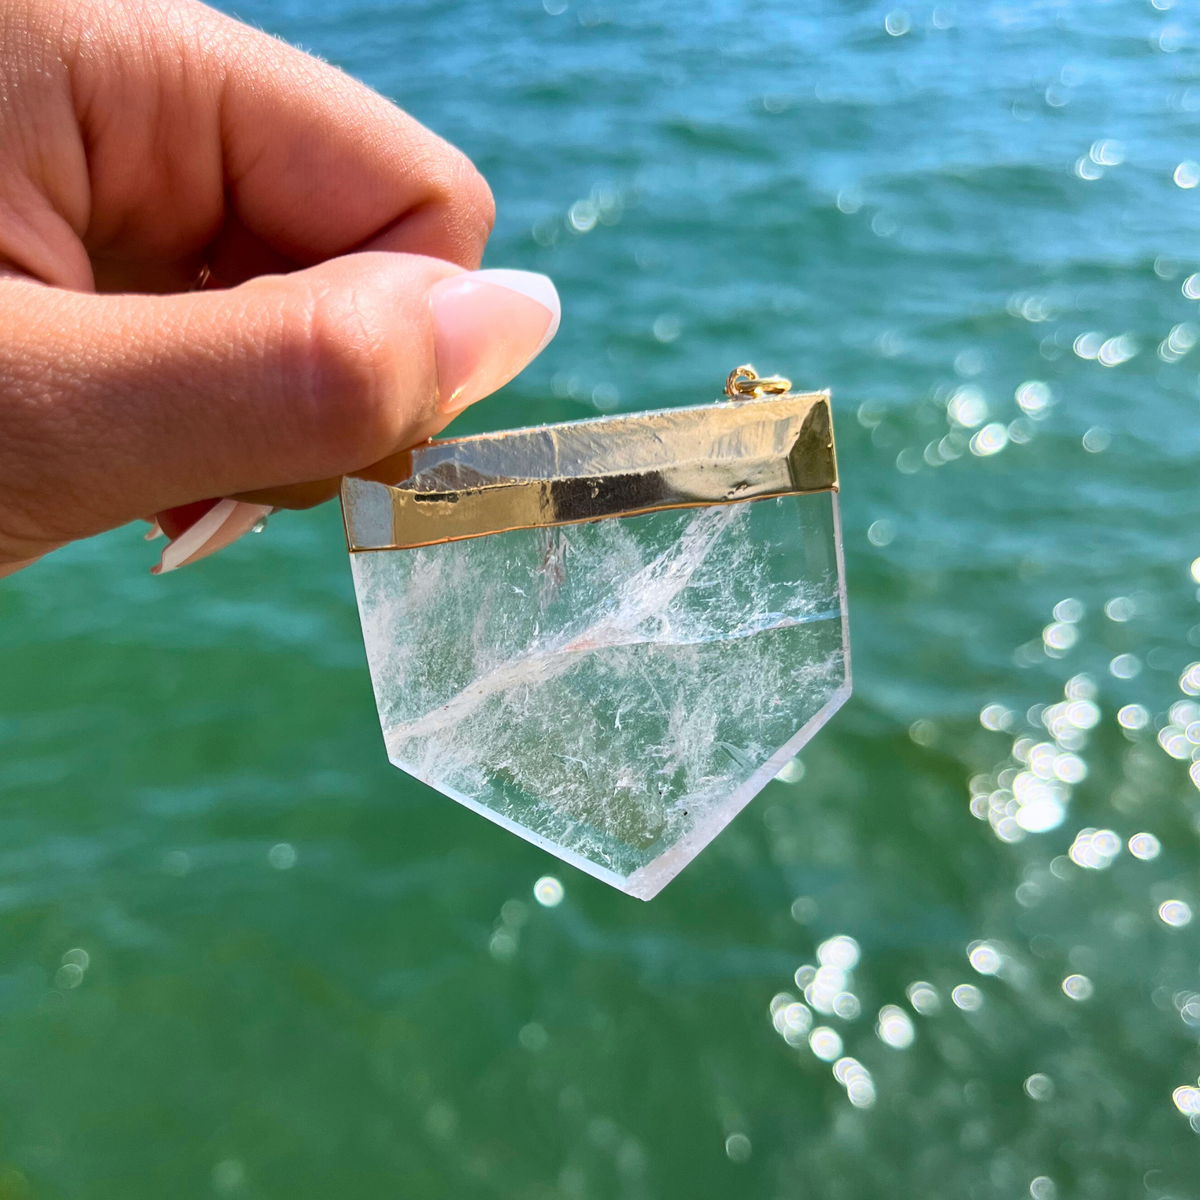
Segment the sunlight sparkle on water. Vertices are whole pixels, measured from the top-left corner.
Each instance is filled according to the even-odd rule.
[[[1117,596],[1107,601],[1104,607],[1105,614],[1108,619],[1117,623],[1123,623],[1129,621],[1136,615],[1137,611],[1134,601],[1127,597]]]
[[[1200,182],[1200,165],[1191,160],[1185,160],[1176,167],[1173,177],[1174,181],[1178,187],[1189,190],[1195,188]]]
[[[867,1069],[855,1059],[850,1057],[838,1058],[833,1068],[834,1077],[845,1088],[851,1104],[859,1108],[869,1107],[874,1103],[876,1096],[873,1079]]]
[[[770,1008],[773,1026],[790,1046],[803,1046],[812,1027],[813,1018],[810,1010],[788,993],[779,993],[772,999]]]
[[[1142,664],[1139,658],[1131,653],[1123,653],[1115,657],[1110,661],[1109,668],[1111,674],[1116,678],[1126,680],[1136,677],[1142,669]]]
[[[1052,612],[1056,621],[1073,624],[1080,622],[1086,614],[1086,607],[1081,600],[1075,597],[1067,597],[1055,604]]]
[[[1168,335],[1159,345],[1157,353],[1161,360],[1168,363],[1177,362],[1188,354],[1200,337],[1200,328],[1190,323],[1179,323],[1172,328]]]
[[[1049,415],[1049,410],[1055,402],[1053,393],[1049,384],[1039,380],[1030,380],[1023,383],[1016,389],[1015,398],[1017,404],[1027,416],[1035,420],[1040,420]]]
[[[1134,835],[1129,839],[1128,846],[1130,853],[1139,860],[1148,861],[1157,858],[1161,850],[1160,842],[1152,833],[1142,832]]]
[[[268,863],[277,870],[288,870],[295,866],[297,861],[297,853],[294,847],[288,843],[278,843],[270,848],[268,852]]]
[[[1131,704],[1122,707],[1117,714],[1118,723],[1124,728],[1133,731],[1141,730],[1147,726],[1150,720],[1150,712],[1140,704]]]
[[[911,1045],[916,1034],[911,1019],[904,1010],[894,1005],[885,1005],[879,1012],[876,1032],[880,1040],[895,1049],[905,1049]]]
[[[843,1046],[841,1037],[837,1032],[827,1026],[821,1026],[814,1029],[809,1037],[809,1045],[812,1052],[815,1056],[823,1061],[832,1062],[841,1055]]]
[[[854,1020],[861,1012],[861,1004],[856,995],[848,991],[839,992],[834,998],[832,1006],[834,1015],[844,1020]]]
[[[963,428],[972,429],[983,423],[988,415],[988,404],[980,389],[972,385],[964,385],[955,390],[947,405],[947,414],[950,421]]]
[[[840,997],[847,994],[851,982],[848,973],[836,967],[822,966],[816,970],[811,982],[804,989],[805,1000],[817,1011],[828,1016],[837,1013],[837,1003]]]
[[[1187,902],[1177,899],[1171,899],[1162,903],[1158,910],[1159,917],[1167,925],[1176,928],[1184,927],[1190,923],[1193,915],[1191,907]]]
[[[795,997],[787,992],[780,992],[775,995],[770,1002],[769,1007],[770,1013],[773,1019],[776,1014],[788,1005],[795,1002]]]
[[[969,443],[970,452],[974,455],[980,457],[987,457],[1002,451],[1008,443],[1009,435],[1007,427],[1001,423],[992,423],[987,425],[973,436]]]
[[[1078,640],[1079,634],[1073,623],[1062,621],[1056,621],[1044,627],[1042,636],[1045,649],[1048,655],[1052,657],[1061,657],[1062,653],[1072,648]]]
[[[989,704],[980,712],[980,723],[986,729],[994,731],[1003,731],[1011,729],[1016,715],[1001,704]]]
[[[966,1011],[976,1011],[982,1006],[984,999],[983,994],[976,986],[969,984],[960,984],[953,989],[951,996],[953,1003],[960,1009]]]
[[[80,966],[74,963],[67,963],[60,967],[55,974],[54,981],[55,987],[65,990],[75,988],[83,981],[84,971]]]
[[[940,995],[933,985],[924,981],[915,981],[906,988],[906,994],[914,1010],[923,1016],[933,1016],[941,1010],[942,1004]]]
[[[1118,835],[1110,830],[1098,830],[1086,827],[1078,832],[1068,852],[1071,860],[1080,866],[1092,870],[1103,870],[1108,868],[1120,853],[1122,844]]]
[[[994,943],[988,942],[974,942],[968,948],[968,958],[973,968],[982,975],[996,975],[1004,965],[1004,956],[1000,947]]]
[[[1077,1001],[1083,1001],[1089,999],[1093,994],[1094,989],[1091,981],[1087,976],[1080,974],[1073,974],[1066,977],[1062,983],[1062,991],[1070,998]]]
[[[782,767],[776,778],[787,783],[797,783],[803,778],[805,771],[804,763],[798,758],[793,758]]]
[[[868,530],[868,540],[877,547],[882,547],[891,543],[895,537],[895,528],[891,520],[881,519],[872,523]]]
[[[833,967],[845,971],[850,971],[859,963],[860,949],[855,939],[847,935],[837,935],[821,943],[817,949],[817,958],[823,967]]]
[[[552,876],[545,876],[538,879],[534,886],[533,893],[538,903],[544,907],[555,907],[561,903],[565,895],[565,891],[560,881]]]
[[[1105,367],[1116,367],[1130,360],[1139,353],[1138,343],[1132,334],[1128,333],[1105,340],[1101,345],[1096,355],[1096,359]]]
[[[728,1158],[735,1163],[744,1163],[750,1159],[752,1152],[752,1146],[750,1140],[744,1133],[732,1133],[725,1140],[725,1150]]]

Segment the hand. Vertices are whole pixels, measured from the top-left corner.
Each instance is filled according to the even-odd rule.
[[[548,278],[521,272],[475,272],[494,217],[490,190],[465,157],[376,94],[333,68],[189,0],[0,0],[0,575],[16,570],[61,545],[157,512],[173,542],[163,556],[167,568],[204,556],[246,530],[271,505],[304,506],[332,494],[331,480],[435,434],[459,409],[498,388],[537,354],[558,327],[558,300]]]

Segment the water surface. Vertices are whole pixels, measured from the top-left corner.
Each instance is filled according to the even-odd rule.
[[[564,296],[562,332],[524,377],[458,422],[462,432],[705,400],[740,361],[835,391],[856,696],[805,752],[801,779],[771,784],[702,857],[649,906],[586,878],[390,768],[379,736],[336,510],[283,516],[221,557],[159,580],[134,528],[74,547],[0,585],[0,1195],[99,1199],[180,1197],[827,1198],[1200,1198],[1200,1140],[1172,1095],[1200,1077],[1200,920],[1172,925],[1200,904],[1200,807],[1180,678],[1200,656],[1198,332],[1200,241],[1200,161],[1200,31],[1186,8],[1094,1],[953,6],[655,0],[633,4],[252,0],[238,14],[360,75],[470,153],[494,186],[500,214],[487,265],[547,270]],[[809,998],[844,1013],[815,1014],[870,1077],[834,1072],[770,1006],[837,935],[859,946],[851,979],[823,975]],[[560,879],[566,897],[547,908],[532,893],[542,875]],[[1127,840],[1146,832],[1162,849],[1138,859]],[[855,957],[843,940],[826,947],[830,965]]]

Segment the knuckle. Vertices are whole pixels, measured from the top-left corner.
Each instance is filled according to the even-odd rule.
[[[305,434],[317,443],[312,447],[321,461],[333,463],[337,469],[350,470],[365,465],[378,446],[387,442],[389,421],[385,399],[393,356],[383,321],[362,306],[353,288],[336,287],[314,294],[304,320],[291,336],[302,341],[302,353],[296,357],[305,364]]]

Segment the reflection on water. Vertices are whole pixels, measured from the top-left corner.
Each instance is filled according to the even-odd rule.
[[[835,392],[856,697],[790,767],[650,906],[621,897],[398,775],[380,746],[335,511],[275,517],[265,533],[194,569],[156,580],[137,531],[116,532],[0,584],[5,673],[0,692],[0,1056],[0,1195],[133,1200],[171,1195],[602,1198],[749,1197],[1185,1200],[1200,1197],[1200,595],[1200,34],[1182,0],[911,5],[457,0],[451,4],[253,0],[240,14],[364,76],[470,152],[494,186],[500,217],[487,264],[548,270],[564,296],[559,338],[517,383],[459,420],[461,432],[715,398],[730,367],[744,361]]]

